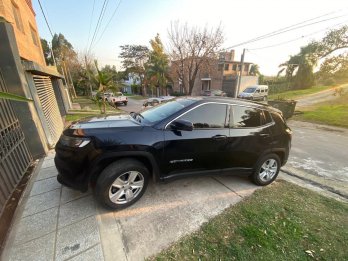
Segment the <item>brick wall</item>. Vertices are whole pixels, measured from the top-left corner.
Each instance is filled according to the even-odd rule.
[[[13,25],[16,40],[21,58],[28,60],[33,61],[43,66],[47,65],[46,64],[44,59],[36,22],[35,18],[35,14],[32,8],[31,0],[0,0],[0,17],[3,17],[9,22]],[[16,22],[13,7],[15,5],[18,15],[21,22],[22,26],[18,26]],[[33,37],[37,39],[34,43]]]

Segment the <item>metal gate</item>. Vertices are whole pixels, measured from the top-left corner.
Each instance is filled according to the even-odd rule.
[[[53,146],[58,140],[63,129],[63,123],[62,118],[60,114],[59,109],[54,91],[50,77],[45,76],[33,75],[33,78],[37,92],[41,105],[42,110],[44,115],[44,120],[47,127],[49,133],[46,133],[47,138],[50,146]]]
[[[27,170],[32,160],[32,158],[25,142],[25,138],[20,125],[9,100],[0,99],[0,216],[7,201],[16,187],[23,175]],[[7,90],[1,72],[0,75],[0,91],[7,92]]]

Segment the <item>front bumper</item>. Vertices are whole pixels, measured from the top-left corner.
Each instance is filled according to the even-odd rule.
[[[56,153],[54,160],[58,173],[57,180],[63,185],[79,191],[84,192],[88,190],[89,173],[90,165],[88,157],[92,149],[92,145],[88,144],[81,148],[74,148],[63,145],[59,141],[55,147]]]
[[[59,183],[70,188],[81,191],[82,192],[86,192],[88,189],[88,176],[84,169],[80,167],[71,161],[67,160],[63,160],[56,155],[56,156],[54,160],[58,173],[57,179]]]

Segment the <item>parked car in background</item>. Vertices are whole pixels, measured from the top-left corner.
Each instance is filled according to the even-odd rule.
[[[126,106],[128,102],[128,98],[125,96],[124,96],[122,92],[118,92],[115,94],[111,93],[111,94],[107,96],[107,99],[108,103],[114,106],[122,104]]]
[[[268,94],[268,89],[269,89],[267,85],[253,85],[255,86],[250,86],[248,87],[242,92],[238,95],[238,98],[252,100],[267,100]]]
[[[221,90],[206,90],[204,91],[203,91],[202,95],[205,96],[219,96],[226,97],[227,95],[226,93]]]
[[[85,192],[89,187],[93,188],[96,199],[104,206],[115,209],[128,207],[138,200],[144,193],[150,179],[156,182],[172,180],[181,177],[202,175],[241,174],[250,177],[255,184],[263,186],[272,183],[277,177],[280,167],[287,162],[291,145],[291,131],[278,110],[270,106],[230,98],[212,97],[185,97],[166,102],[143,112],[122,115],[95,117],[76,122],[65,129],[56,146],[55,164],[59,173],[57,179],[63,185]]]
[[[162,96],[158,97],[154,97],[148,98],[148,99],[144,101],[143,106],[145,108],[151,106],[155,106],[161,103],[169,101],[175,99],[175,97],[173,96]]]

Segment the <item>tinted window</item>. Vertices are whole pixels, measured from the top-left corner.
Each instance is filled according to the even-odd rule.
[[[263,111],[264,115],[264,124],[268,124],[272,122],[273,122],[273,121],[269,112],[267,111]]]
[[[192,122],[195,129],[204,128],[228,128],[228,120],[226,116],[227,108],[229,106],[222,104],[206,104],[196,108],[179,118],[185,120]]]
[[[261,111],[257,109],[249,107],[237,106],[233,106],[233,112],[232,116],[231,127],[235,128],[248,127],[257,127],[261,125]]]

